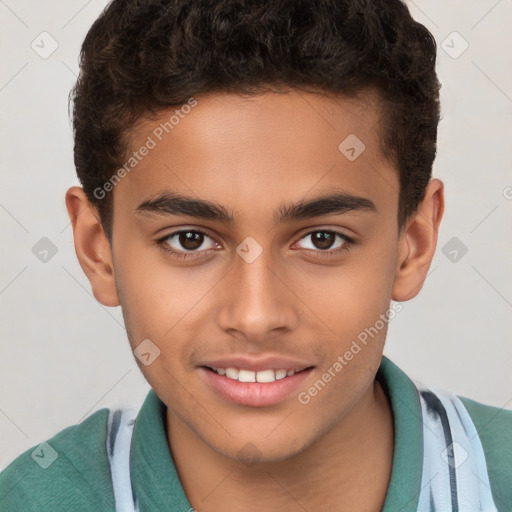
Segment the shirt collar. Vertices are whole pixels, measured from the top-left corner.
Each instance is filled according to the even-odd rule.
[[[166,406],[159,398],[152,388],[148,394],[138,414],[134,427],[130,453],[130,468],[133,490],[138,500],[140,512],[174,509],[185,512],[192,508],[188,501],[178,476],[167,441],[166,432]]]
[[[400,510],[416,510],[420,494],[423,465],[423,429],[421,407],[416,387],[411,379],[397,366],[384,355],[377,374],[377,378],[390,399],[394,420],[395,438],[391,478],[382,512],[394,512]]]
[[[172,505],[173,509],[187,511],[192,508],[186,496],[178,476],[167,441],[166,432],[166,406],[151,388],[140,410],[134,427],[130,457],[131,478],[134,491],[139,503],[140,511],[167,510]],[[416,387],[410,378],[384,355],[376,376],[390,400],[394,419],[395,438],[391,479],[382,512],[393,512],[399,510],[416,510],[421,486],[423,459],[423,435],[421,410]]]

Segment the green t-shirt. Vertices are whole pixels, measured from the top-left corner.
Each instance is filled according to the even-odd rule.
[[[109,426],[113,411],[102,408],[77,425],[66,428],[46,442],[28,450],[15,459],[0,475],[0,512],[48,512],[115,511],[115,497],[107,447],[115,433]],[[383,512],[418,511],[421,492],[425,493],[424,439],[430,435],[425,420],[428,415],[441,426],[446,426],[446,417],[438,412],[444,409],[435,395],[424,392],[421,400],[417,384],[387,358],[383,357],[377,376],[390,399],[394,418],[395,440],[392,472]],[[179,479],[167,441],[165,424],[166,406],[151,389],[136,417],[129,454],[129,469],[132,489],[124,490],[135,498],[140,512],[170,511],[187,512],[192,510]],[[475,503],[473,510],[458,509],[462,512],[495,510],[502,512],[512,512],[512,411],[484,405],[463,397],[458,397],[464,408],[462,416],[467,412],[476,430],[472,437],[464,425],[464,435],[480,444],[483,449],[482,463],[485,479],[478,475],[477,482],[488,482],[495,507],[484,509],[482,504]],[[459,470],[450,467],[447,475],[456,481]],[[420,512],[432,510],[435,497],[425,495],[430,505]],[[456,510],[452,494],[452,506],[434,511]],[[448,417],[460,416],[460,410],[450,413],[447,406]],[[450,452],[447,456],[452,462],[454,453]]]

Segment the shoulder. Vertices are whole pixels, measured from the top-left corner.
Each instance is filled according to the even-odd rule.
[[[100,409],[79,424],[66,428],[47,441],[31,448],[20,455],[0,473],[0,500],[2,504],[2,512],[12,512],[22,510],[28,512],[56,512],[72,510],[76,512],[89,510],[114,511],[114,501],[109,463],[106,448],[106,440],[109,409]]]
[[[512,411],[480,403],[466,397],[458,396],[468,412],[477,430],[484,452],[493,495],[497,506],[501,510],[511,510],[512,504]]]

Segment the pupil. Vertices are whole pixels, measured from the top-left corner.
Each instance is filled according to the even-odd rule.
[[[327,249],[331,247],[334,240],[334,235],[330,233],[324,232],[316,232],[313,236],[313,241],[314,245],[318,247],[320,249]]]
[[[179,242],[185,249],[189,250],[193,250],[199,248],[202,244],[204,235],[201,233],[187,232],[183,232],[179,234]]]
[[[197,249],[201,246],[203,241],[204,235],[200,233],[190,232],[183,232],[179,234],[179,242],[185,249],[189,250],[193,250]],[[332,245],[334,238],[333,234],[326,232],[316,232],[313,236],[314,245],[320,249],[329,249]]]

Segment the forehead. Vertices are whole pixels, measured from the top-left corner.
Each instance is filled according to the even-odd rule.
[[[210,94],[197,97],[185,107],[173,107],[160,112],[156,118],[142,120],[131,133],[126,163],[131,158],[134,165],[114,190],[115,203],[134,210],[145,197],[167,190],[217,201],[220,197],[234,209],[253,203],[258,196],[258,207],[270,207],[287,198],[294,200],[333,188],[358,195],[366,195],[388,208],[397,207],[399,182],[396,168],[382,156],[380,134],[379,98],[370,92],[353,99],[293,91],[285,93],[271,92],[248,96],[226,93]]]

